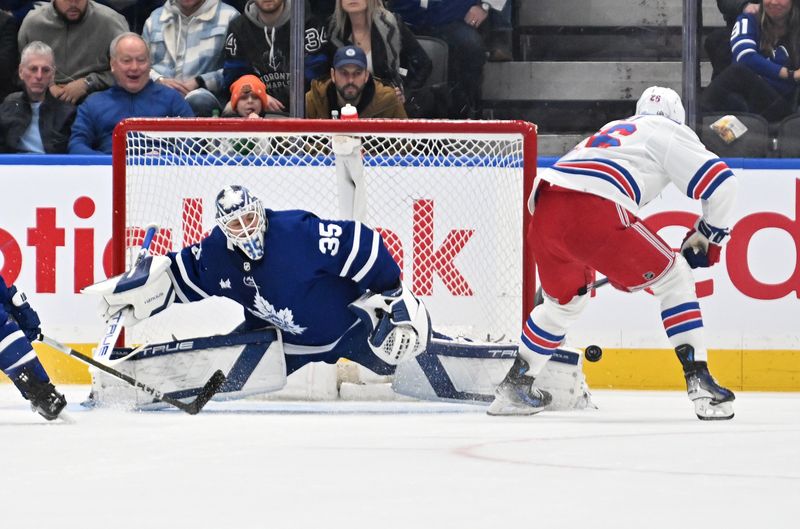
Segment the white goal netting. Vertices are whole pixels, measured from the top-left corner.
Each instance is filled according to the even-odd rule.
[[[240,184],[248,187],[271,209],[308,209],[324,219],[356,217],[379,230],[403,272],[403,282],[427,303],[436,330],[482,339],[517,339],[522,319],[524,190],[535,168],[535,133],[532,125],[520,122],[468,122],[260,120],[127,120],[115,132],[114,170],[115,217],[114,238],[117,273],[129,267],[146,225],[155,221],[161,227],[152,248],[157,253],[176,251],[199,240],[213,228],[214,198],[223,185]],[[242,310],[226,301],[208,300],[188,306],[176,306],[127,333],[128,343],[150,342],[230,331],[242,318]]]

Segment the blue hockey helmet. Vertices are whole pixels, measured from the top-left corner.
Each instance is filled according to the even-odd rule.
[[[230,185],[222,189],[218,194],[215,201],[216,207],[215,221],[226,236],[230,243],[243,251],[250,259],[255,260],[261,259],[264,254],[264,238],[267,226],[262,202],[245,187],[238,185]]]

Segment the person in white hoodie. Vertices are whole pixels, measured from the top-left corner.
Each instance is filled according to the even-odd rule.
[[[168,0],[163,7],[156,9],[145,23],[142,36],[151,49],[152,56],[151,79],[179,91],[186,99],[197,116],[211,116],[214,109],[220,109],[227,98],[223,80],[224,43],[229,22],[239,14],[236,9],[218,0]]]

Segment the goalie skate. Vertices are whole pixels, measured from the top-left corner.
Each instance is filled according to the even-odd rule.
[[[719,385],[709,372],[706,362],[694,361],[694,349],[688,345],[682,345],[676,348],[676,353],[682,364],[687,385],[687,391],[689,398],[693,403],[697,417],[702,420],[728,420],[734,417],[732,402],[735,398],[734,392]]]
[[[487,411],[488,415],[496,416],[513,415],[530,415],[540,412],[553,400],[549,392],[533,387],[534,377],[525,374],[529,369],[528,363],[518,355],[513,365],[504,379],[495,390],[495,398]]]

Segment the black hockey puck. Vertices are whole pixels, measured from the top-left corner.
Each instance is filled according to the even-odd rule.
[[[584,355],[586,360],[590,362],[595,362],[599,361],[602,357],[602,350],[599,346],[595,345],[591,345],[585,348]]]

